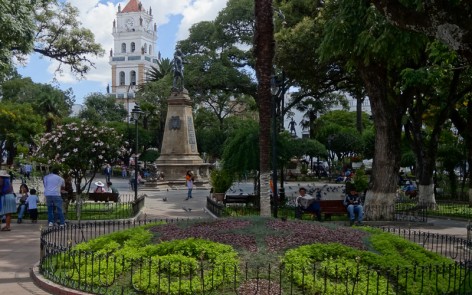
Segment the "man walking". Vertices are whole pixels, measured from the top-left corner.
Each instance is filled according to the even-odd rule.
[[[44,186],[44,194],[46,198],[46,202],[48,211],[48,225],[53,226],[55,221],[54,210],[56,210],[57,215],[59,219],[60,226],[64,226],[65,220],[62,208],[62,201],[61,192],[65,190],[65,180],[59,176],[59,169],[56,167],[54,167],[51,173],[45,176],[43,180]]]
[[[112,168],[110,164],[107,164],[105,169],[106,181],[107,182],[109,182],[111,178],[112,172]]]

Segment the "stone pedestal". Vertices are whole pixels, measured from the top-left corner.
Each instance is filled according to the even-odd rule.
[[[198,152],[192,110],[192,102],[186,89],[181,92],[173,92],[168,99],[168,109],[160,157],[156,161],[158,170],[164,173],[164,182],[178,183],[185,182],[185,177],[187,170],[192,170],[198,182],[208,178],[208,164],[203,162]]]

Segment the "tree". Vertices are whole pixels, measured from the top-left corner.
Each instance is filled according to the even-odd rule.
[[[14,78],[14,79],[6,81],[1,85],[3,96],[2,100],[18,103],[27,103],[31,104],[38,114],[45,118],[44,124],[48,132],[52,130],[53,125],[70,114],[74,100],[72,93],[73,90],[63,91],[48,84],[43,84],[35,83],[29,78]]]
[[[114,129],[80,122],[82,123],[72,123],[57,126],[53,131],[46,133],[37,140],[37,148],[35,155],[39,161],[49,165],[57,164],[64,165],[66,169],[70,172],[74,179],[76,190],[79,194],[86,190],[88,190],[97,172],[101,170],[105,163],[113,163],[125,150],[121,143],[121,138]]]
[[[258,126],[256,122],[252,121],[248,121],[230,137],[225,141],[224,150],[222,158],[224,169],[232,173],[240,176],[252,171],[259,170],[259,165]]]
[[[270,152],[270,146],[271,90],[270,85],[272,73],[272,66],[274,54],[274,36],[273,13],[272,0],[260,0],[255,2],[255,26],[254,45],[255,67],[256,76],[258,81],[257,96],[257,101],[259,109],[260,130],[259,133],[260,159],[260,181],[261,187],[260,192],[261,216],[271,216],[269,187],[270,171],[269,158]]]
[[[225,117],[246,112],[250,105],[254,105],[254,100],[256,88],[251,72],[246,69],[253,66],[251,55],[251,44],[253,32],[254,14],[252,0],[232,0],[227,2],[227,7],[222,10],[214,21],[206,21],[198,23],[190,28],[190,34],[187,39],[180,42],[178,46],[182,49],[188,61],[186,84],[190,94],[199,106],[204,107],[215,113],[221,128]]]
[[[72,72],[82,78],[94,65],[89,55],[100,56],[104,54],[100,44],[95,43],[93,34],[90,30],[83,28],[78,20],[79,13],[77,9],[64,1],[50,0],[32,1],[26,0],[10,1],[0,0],[0,26],[1,30],[0,37],[2,44],[0,48],[0,81],[11,68],[13,58],[22,61],[25,55],[34,52],[58,61],[59,65],[56,71],[62,72],[62,65],[67,65]]]
[[[472,62],[472,17],[472,7],[469,1],[465,0],[451,1],[422,1],[410,0],[406,1],[396,0],[371,0],[378,9],[391,23],[404,29],[415,31],[439,39],[452,49],[456,51],[468,61],[468,63]]]
[[[34,19],[34,2],[27,0],[9,1],[11,0],[0,0],[0,40],[2,40],[2,44],[0,46],[0,81],[3,81],[4,77],[12,70],[12,58],[16,55],[29,53],[33,49],[34,33],[35,28]]]
[[[173,63],[169,58],[164,58],[162,59],[157,61],[157,67],[151,66],[151,69],[148,73],[148,81],[153,81],[155,82],[160,80],[166,76],[172,73]]]
[[[455,107],[467,97],[472,89],[470,85],[469,72],[464,70],[457,62],[456,54],[452,52],[441,43],[432,41],[424,58],[427,58],[426,66],[415,69],[405,69],[402,74],[403,80],[402,90],[407,90],[414,94],[414,99],[408,110],[407,122],[405,126],[405,132],[412,145],[413,150],[416,154],[417,166],[416,176],[419,182],[419,190],[418,199],[420,203],[426,204],[432,208],[436,206],[434,190],[433,176],[441,133]]]
[[[91,123],[95,123],[117,121],[124,121],[127,117],[128,114],[123,105],[116,103],[116,98],[110,95],[106,95],[101,93],[91,93],[84,98],[84,102],[85,108],[79,112],[78,117],[87,121]]]
[[[0,155],[4,155],[5,150],[8,154],[7,160],[7,164],[11,165],[16,154],[16,147],[22,144],[26,146],[31,146],[33,143],[33,138],[35,135],[44,131],[44,125],[42,125],[43,119],[34,109],[31,104],[25,103],[14,103],[6,101],[2,101],[0,104],[0,129]]]
[[[368,218],[375,220],[390,218],[387,208],[391,208],[394,204],[397,182],[394,176],[398,174],[400,161],[400,147],[403,116],[413,96],[408,91],[402,92],[397,91],[396,86],[400,79],[400,73],[406,66],[413,67],[418,67],[419,58],[424,52],[428,39],[420,34],[402,31],[391,25],[366,1],[355,2],[346,0],[342,1],[327,2],[321,14],[325,22],[322,41],[318,50],[321,60],[344,60],[344,65],[347,70],[354,69],[359,75],[362,80],[370,100],[376,132],[373,171],[371,179],[371,188],[366,195],[365,207]]]

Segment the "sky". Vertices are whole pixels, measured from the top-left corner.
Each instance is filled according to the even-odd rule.
[[[72,87],[77,104],[82,104],[84,97],[91,93],[96,92],[106,93],[106,86],[111,83],[111,69],[108,52],[113,46],[112,25],[118,9],[118,3],[123,9],[129,1],[107,0],[64,0],[79,9],[80,13],[79,19],[84,27],[89,29],[94,33],[96,42],[101,44],[105,52],[104,56],[98,58],[91,56],[96,68],[91,70],[85,77],[85,79],[79,80],[69,72],[65,70],[62,75],[53,74],[59,63],[33,53],[29,58],[27,64],[18,66],[18,72],[24,77],[30,77],[35,83],[48,83],[65,90]],[[192,25],[201,21],[214,20],[219,12],[226,6],[227,0],[140,0],[146,10],[151,6],[154,19],[158,27],[158,38],[155,47],[163,58],[172,58],[177,41],[186,39],[189,34],[189,29]]]

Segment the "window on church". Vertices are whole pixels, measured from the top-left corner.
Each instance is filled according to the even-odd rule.
[[[135,52],[135,44],[133,41],[131,44],[131,52]]]
[[[126,43],[122,43],[121,46],[121,51],[122,53],[126,53]]]
[[[136,73],[135,71],[131,71],[130,73],[131,85],[136,85]]]
[[[150,44],[149,46],[149,54],[152,54],[151,48],[152,48]]]
[[[119,85],[125,85],[125,74],[123,71],[119,73]]]
[[[143,47],[144,54],[145,53],[147,53],[147,44],[145,43]]]

